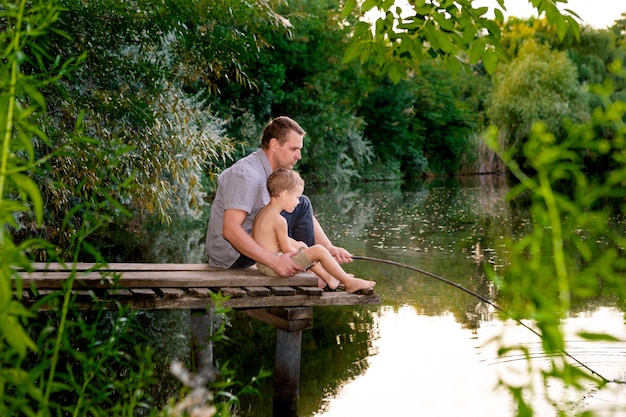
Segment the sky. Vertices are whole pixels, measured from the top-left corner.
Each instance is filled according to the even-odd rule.
[[[569,0],[566,4],[559,3],[560,10],[569,9],[573,11],[582,19],[583,23],[594,27],[598,29],[605,29],[613,25],[614,21],[620,18],[622,13],[626,12],[626,0]],[[505,4],[507,8],[506,16],[514,16],[522,18],[536,16],[536,11],[528,0],[505,0]],[[473,0],[473,7],[487,6],[491,9],[499,5],[496,0]]]

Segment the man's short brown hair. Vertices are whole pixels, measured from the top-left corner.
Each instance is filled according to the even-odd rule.
[[[304,136],[306,133],[298,123],[292,119],[286,116],[279,116],[269,122],[264,129],[261,143],[261,147],[268,150],[271,138],[276,138],[282,147],[287,139],[287,135],[290,131],[294,131],[299,134]]]

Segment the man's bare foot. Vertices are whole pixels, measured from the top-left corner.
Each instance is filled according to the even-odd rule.
[[[354,293],[359,292],[368,293],[373,291],[373,287],[376,285],[376,281],[371,281],[358,278],[352,278],[349,282],[345,283],[346,291],[349,293]]]

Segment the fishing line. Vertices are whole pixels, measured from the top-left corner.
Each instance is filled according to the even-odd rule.
[[[524,323],[519,319],[515,318],[499,306],[490,300],[454,282],[435,274],[412,266],[389,260],[364,256],[353,255],[352,258],[356,260],[364,260],[388,264],[415,271],[438,280],[463,291],[475,297],[493,307],[518,323],[542,339],[542,335],[529,326]],[[564,350],[559,350],[566,356],[601,379],[606,383],[612,382],[583,363]]]

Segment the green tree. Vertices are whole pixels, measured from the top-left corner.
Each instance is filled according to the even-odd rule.
[[[449,69],[440,65],[438,61],[430,62],[426,61],[419,66],[420,70],[419,75],[416,79],[415,112],[413,119],[413,128],[417,136],[416,140],[421,146],[421,151],[428,161],[431,173],[452,175],[458,172],[462,155],[469,150],[470,140],[473,131],[478,127],[477,123],[480,115],[480,102],[476,102],[473,94],[480,89],[480,84],[485,78],[465,70],[455,74]]]
[[[480,115],[483,111],[481,101],[478,96],[486,77],[464,70],[454,74],[437,60],[429,59],[419,64],[419,74],[394,84],[387,77],[378,82],[377,88],[370,92],[361,104],[358,114],[366,121],[365,135],[373,144],[376,164],[366,175],[371,178],[393,178],[422,176],[426,174],[445,175],[452,175],[458,172],[461,156],[469,149],[471,136],[479,121]]]
[[[506,48],[509,58],[515,58],[524,42],[528,40],[533,40],[540,44],[547,45],[553,50],[566,52],[577,68],[579,81],[583,84],[600,84],[609,80],[614,84],[614,95],[619,95],[624,88],[622,79],[613,75],[610,69],[613,63],[623,61],[626,51],[619,44],[618,30],[599,30],[584,25],[578,33],[567,33],[565,37],[560,39],[555,32],[554,28],[549,25],[546,19],[540,19],[532,18],[528,19],[508,18],[502,30],[502,45]],[[591,109],[600,105],[600,99],[592,96]]]
[[[626,12],[621,15],[620,19],[616,19],[614,24],[611,28],[611,30],[616,37],[618,41],[618,46],[622,47],[626,46]]]
[[[363,121],[355,115],[355,108],[367,87],[367,82],[357,64],[342,65],[341,60],[349,39],[350,29],[340,17],[338,0],[317,1],[319,2],[293,1],[282,4],[277,10],[281,15],[288,16],[293,25],[289,38],[277,32],[266,34],[272,46],[272,52],[263,55],[257,65],[262,69],[257,74],[264,77],[258,83],[269,88],[260,94],[269,101],[257,118],[267,118],[279,115],[288,115],[298,121],[307,131],[304,156],[298,167],[310,180],[321,181],[346,182],[358,177],[360,167],[366,163],[371,154],[370,144],[362,137]],[[256,140],[250,143],[258,147],[258,131]]]
[[[372,143],[375,157],[372,162],[365,170],[364,177],[370,179],[392,179],[401,178],[405,173],[407,167],[402,164],[411,160],[415,174],[421,174],[426,173],[428,162],[422,153],[422,145],[417,143],[417,133],[413,131],[412,121],[416,114],[415,101],[416,89],[414,80],[404,80],[394,84],[384,76],[375,89],[371,91],[363,101],[359,109],[359,115],[367,122],[364,133],[366,138]]]
[[[36,310],[42,305],[35,305],[31,312],[22,302],[24,285],[21,277],[30,270],[33,253],[44,251],[57,261],[57,248],[41,239],[26,239],[16,245],[13,235],[25,218],[33,218],[35,227],[43,224],[46,203],[34,178],[46,180],[44,163],[58,157],[65,157],[72,163],[71,154],[94,139],[83,136],[80,116],[76,116],[77,132],[68,133],[68,141],[55,147],[53,155],[46,153],[53,142],[48,136],[49,109],[44,92],[71,74],[70,70],[80,63],[75,57],[65,60],[55,59],[44,46],[53,36],[65,36],[55,25],[62,11],[58,3],[49,0],[37,1],[0,2],[0,38],[4,47],[0,67],[0,215],[2,222],[0,234],[0,414],[8,416],[108,415],[135,416],[146,399],[152,376],[151,352],[127,333],[130,329],[137,330],[122,312],[111,325],[110,334],[102,333],[102,308],[95,313],[95,320],[89,320],[74,310],[72,286],[78,274],[73,270],[61,290],[45,296],[42,301],[50,310],[37,316]],[[62,228],[75,228],[68,243],[72,250],[70,254],[71,266],[86,253],[97,261],[92,272],[103,265],[103,260],[88,240],[94,232],[112,220],[114,212],[124,211],[113,196],[125,195],[129,182],[109,175],[110,171],[101,171],[96,174],[108,177],[106,182],[94,182],[91,187],[75,187],[80,193],[72,200],[74,204],[58,225]],[[237,396],[230,395],[219,408],[222,415],[228,415],[228,407],[237,402]],[[109,153],[107,163],[116,167],[118,149]],[[231,375],[224,373],[228,378],[219,387],[225,389],[235,386]],[[81,212],[80,221],[72,223],[73,213]],[[205,386],[202,399],[213,400]],[[129,352],[119,345],[124,338],[128,342]],[[241,389],[249,392],[253,390],[249,385]],[[162,414],[154,408],[150,415]]]
[[[41,46],[52,31],[61,11],[58,4],[49,1],[33,2],[22,1],[15,3],[3,2],[0,7],[0,21],[4,29],[0,34],[4,48],[0,68],[0,135],[2,143],[0,150],[0,217],[2,221],[0,232],[0,366],[2,376],[0,380],[0,414],[5,415],[57,415],[66,409],[54,400],[73,380],[67,381],[72,375],[65,374],[64,383],[60,382],[58,366],[67,334],[70,292],[75,275],[68,279],[64,291],[48,297],[46,301],[58,307],[57,319],[37,333],[29,321],[37,318],[35,313],[25,308],[21,301],[23,285],[21,275],[30,269],[31,256],[34,251],[48,251],[54,255],[54,247],[43,240],[27,239],[16,245],[12,233],[20,226],[16,219],[33,218],[36,225],[42,225],[44,216],[44,202],[41,192],[32,177],[36,177],[49,155],[40,153],[39,145],[51,143],[46,133],[38,124],[48,107],[41,91],[68,75],[69,69],[79,62],[75,59],[49,61],[49,52]],[[108,202],[101,189],[97,195],[92,195],[82,207],[86,215],[78,233],[74,233],[75,256],[82,250],[89,251],[93,248],[84,241],[90,232],[108,219],[103,209]],[[126,386],[133,391],[141,388],[130,381]]]
[[[547,45],[541,45],[530,39],[523,44],[517,57],[507,64],[502,66],[494,76],[489,102],[488,115],[492,123],[499,128],[503,149],[519,149],[528,137],[534,122],[542,121],[550,132],[560,138],[564,136],[563,125],[564,120],[582,121],[588,118],[588,97],[585,90],[579,83],[576,68],[564,52],[551,51]]]

